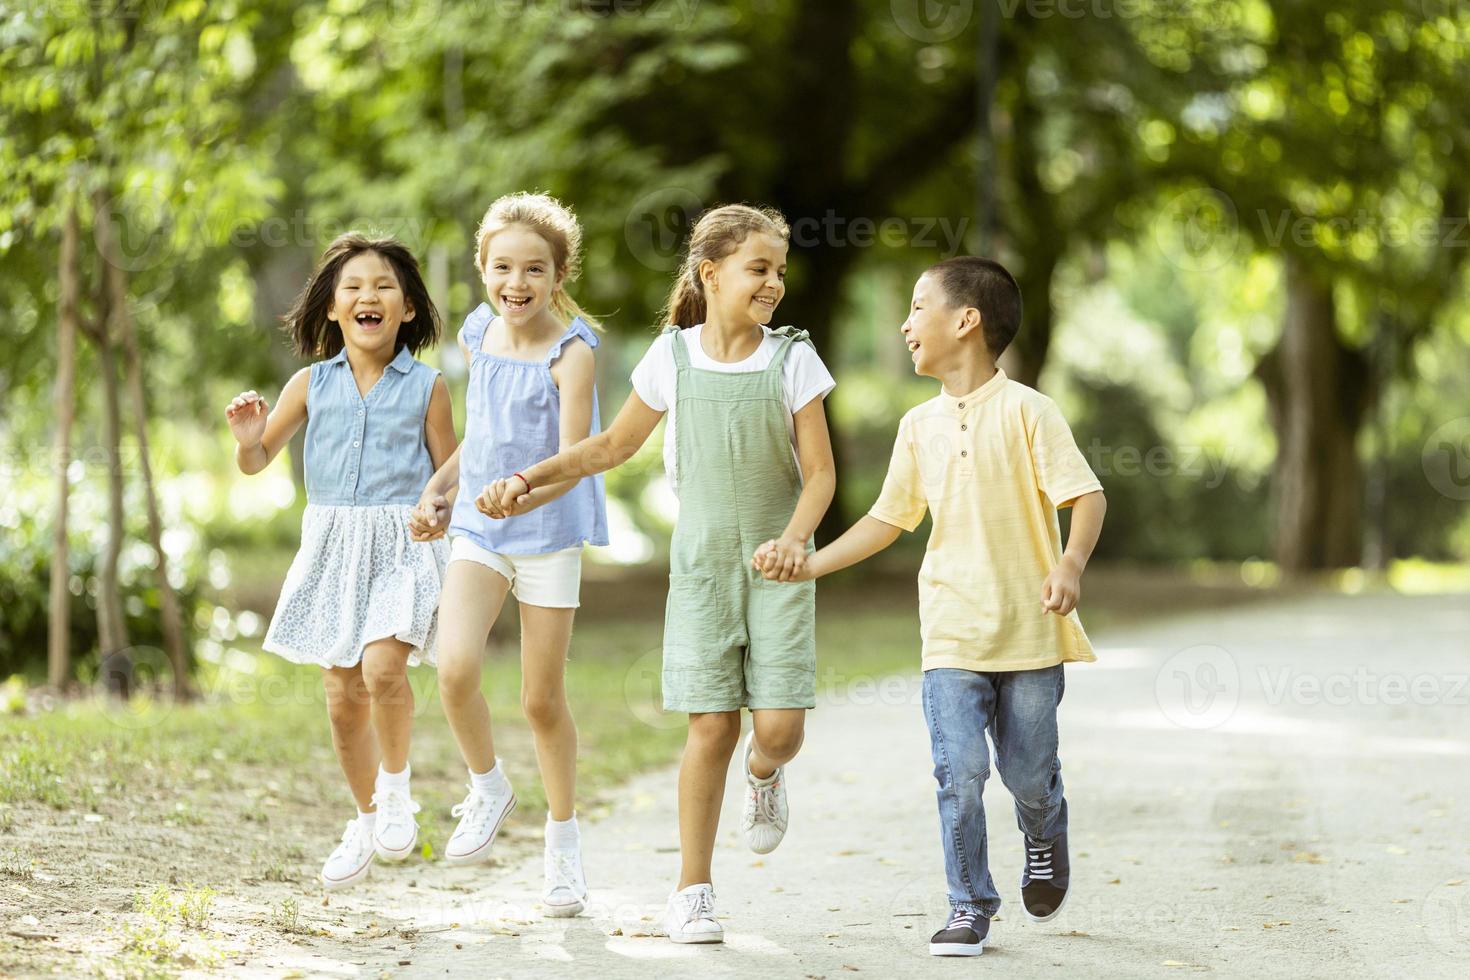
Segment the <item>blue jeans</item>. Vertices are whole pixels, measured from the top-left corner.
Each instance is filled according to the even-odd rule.
[[[1001,779],[1014,798],[1018,827],[1037,841],[1051,841],[1067,830],[1067,811],[1058,755],[1057,709],[1064,692],[1064,670],[1060,664],[1048,668],[1007,672],[980,672],[948,668],[933,669],[923,673],[924,711],[930,734],[949,899],[951,904],[992,918],[1001,903],[988,868],[986,822],[982,796],[991,761],[984,733],[989,730]]]

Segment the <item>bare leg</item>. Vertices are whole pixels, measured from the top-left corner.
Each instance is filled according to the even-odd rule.
[[[806,709],[802,708],[758,709],[752,711],[754,738],[749,762],[751,774],[764,780],[774,774],[777,768],[785,764],[795,757],[803,743]]]
[[[378,765],[378,748],[373,729],[370,699],[359,664],[352,667],[324,669],[323,676],[334,748],[359,812],[370,812],[374,810],[372,799]]]
[[[384,771],[401,773],[408,763],[414,703],[413,693],[407,677],[407,661],[412,649],[410,645],[393,638],[384,638],[366,644],[363,651],[361,676],[371,698],[372,725],[376,733]]]
[[[712,882],[711,863],[728,767],[740,735],[740,711],[690,714],[688,736],[679,774],[679,816],[681,852],[680,890],[693,884]]]
[[[502,608],[510,587],[508,580],[501,574],[477,562],[462,560],[450,562],[441,596],[438,629],[438,682],[445,715],[468,769],[477,773],[487,772],[496,765],[490,713],[481,688],[481,669],[489,633]]]
[[[551,819],[561,821],[570,819],[574,813],[575,785],[577,754],[577,733],[565,692],[565,666],[576,609],[540,607],[522,604],[520,608],[522,632],[522,707],[534,736],[536,752]]]

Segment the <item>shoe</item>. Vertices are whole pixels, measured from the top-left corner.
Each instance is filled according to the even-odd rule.
[[[362,818],[355,818],[347,823],[340,842],[327,859],[320,873],[320,881],[328,890],[346,887],[366,878],[369,872],[374,854],[373,833]]]
[[[946,926],[931,937],[929,948],[931,955],[942,956],[980,956],[988,938],[990,920],[974,911],[957,907],[952,909],[950,920]]]
[[[742,817],[742,827],[747,844],[754,853],[763,854],[773,851],[781,842],[787,829],[789,813],[784,778],[784,767],[778,767],[772,776],[764,780],[754,777],[749,768],[750,755],[753,749],[754,731],[747,736],[743,754],[743,767],[747,783],[747,789]]]
[[[508,782],[503,782],[503,791],[488,793],[477,792],[472,783],[468,785],[469,793],[463,801],[452,808],[451,816],[461,817],[445,848],[445,860],[451,864],[467,864],[484,860],[490,856],[492,844],[505,819],[515,808],[517,800]]]
[[[710,883],[692,885],[684,889],[671,893],[665,913],[665,926],[668,937],[672,942],[684,944],[723,942],[724,932],[722,925],[716,920],[713,906],[714,894]]]
[[[555,848],[547,846],[544,853],[545,885],[542,898],[544,914],[548,917],[572,917],[578,915],[586,908],[588,896],[582,865],[580,848]]]
[[[1066,832],[1050,842],[1037,841],[1027,836],[1025,840],[1026,857],[1021,879],[1022,902],[1027,916],[1032,922],[1043,923],[1053,920],[1060,912],[1068,895],[1070,867]]]
[[[373,842],[377,855],[385,861],[394,862],[402,861],[411,855],[417,842],[419,828],[414,817],[421,807],[411,799],[407,788],[385,787],[380,785],[372,797],[377,811],[373,831]]]

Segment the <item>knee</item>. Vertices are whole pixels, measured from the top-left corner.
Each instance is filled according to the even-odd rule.
[[[542,730],[554,727],[569,714],[564,692],[560,690],[535,690],[522,687],[521,704],[525,718],[533,729]]]
[[[401,695],[407,683],[406,662],[404,658],[392,655],[374,656],[369,652],[364,655],[362,666],[363,683],[373,700],[381,701]]]
[[[755,732],[756,744],[762,754],[768,759],[784,761],[793,758],[801,747],[804,736],[804,729],[799,726],[784,725],[779,727],[757,728]]]
[[[370,710],[366,692],[355,677],[350,681],[340,681],[328,680],[326,687],[326,701],[330,723],[335,730],[343,732],[356,731],[370,722]]]
[[[712,713],[694,714],[690,716],[688,741],[690,745],[711,752],[718,752],[727,755],[733,752],[740,736],[740,721],[739,712],[718,712]]]
[[[438,667],[438,683],[441,699],[448,703],[461,704],[480,692],[481,674],[479,664],[465,659],[456,659],[448,661],[441,661]]]
[[[1050,765],[1032,766],[1020,772],[1013,771],[1014,767],[1008,767],[1002,764],[1000,768],[1002,781],[1015,800],[1021,804],[1033,807],[1044,807],[1050,800],[1055,779],[1054,766]]]

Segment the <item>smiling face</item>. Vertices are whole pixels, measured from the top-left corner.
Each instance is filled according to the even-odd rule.
[[[754,232],[747,236],[738,248],[718,262],[705,260],[700,269],[709,311],[727,322],[764,325],[769,323],[778,304],[784,296],[788,243],[780,236]]]
[[[965,343],[972,341],[984,342],[979,333],[979,313],[977,309],[953,306],[938,283],[931,275],[920,276],[914,287],[909,316],[900,328],[911,354],[916,375],[938,377],[940,372],[953,363]]]
[[[395,348],[400,325],[413,319],[416,312],[408,302],[392,264],[377,251],[362,251],[343,264],[334,289],[332,304],[327,314],[329,320],[338,323],[346,345],[367,352],[392,352]]]
[[[556,266],[552,247],[545,238],[523,225],[512,225],[497,232],[486,240],[483,278],[490,304],[510,326],[524,325],[536,319],[548,306],[563,274]]]

